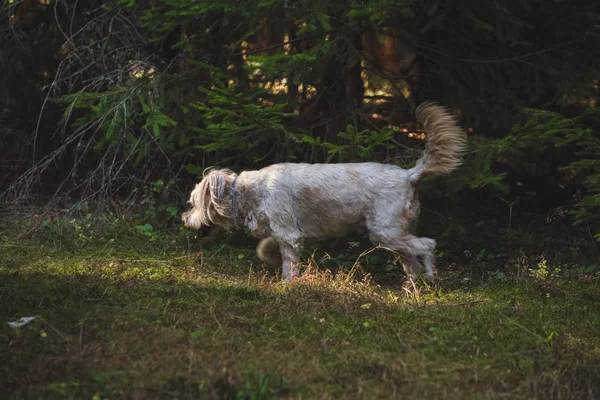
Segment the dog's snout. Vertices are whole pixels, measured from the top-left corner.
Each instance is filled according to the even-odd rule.
[[[187,211],[183,213],[181,217],[183,223],[187,226],[189,218],[189,211]]]

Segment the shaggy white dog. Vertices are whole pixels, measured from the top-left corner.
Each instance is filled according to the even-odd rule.
[[[238,175],[227,169],[211,169],[192,192],[189,202],[193,208],[183,213],[182,220],[186,227],[201,230],[213,225],[229,228],[244,226],[255,236],[263,239],[256,250],[260,258],[270,264],[282,264],[282,279],[290,281],[296,276],[299,252],[304,239],[338,237],[358,228],[366,228],[372,242],[399,253],[403,267],[411,281],[425,270],[426,276],[431,279],[435,276],[435,240],[414,235],[420,208],[416,185],[425,174],[446,174],[458,167],[465,144],[465,135],[452,115],[441,106],[431,103],[423,103],[416,111],[418,121],[422,124],[427,138],[425,151],[414,167],[408,170],[392,165],[373,163],[324,164],[277,164],[255,171],[244,171]]]

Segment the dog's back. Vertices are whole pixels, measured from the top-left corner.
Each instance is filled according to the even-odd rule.
[[[393,165],[372,163],[322,164],[302,164],[284,163],[269,166],[258,171],[250,171],[241,173],[237,180],[243,185],[247,182],[262,182],[261,207],[272,223],[276,221],[281,225],[292,226],[301,233],[303,237],[322,237],[341,236],[352,230],[361,227],[372,214],[384,212],[400,212],[415,195],[415,189],[409,178],[409,171]]]

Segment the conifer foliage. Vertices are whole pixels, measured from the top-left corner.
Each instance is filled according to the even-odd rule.
[[[0,139],[5,150],[0,156],[2,201],[25,199],[34,192],[61,198],[70,193],[79,198],[108,198],[158,178],[192,180],[207,166],[220,165],[236,169],[255,168],[280,161],[333,162],[374,161],[410,165],[418,154],[423,136],[413,122],[414,107],[424,100],[435,100],[456,110],[469,133],[470,147],[465,166],[451,178],[447,192],[482,191],[489,195],[510,192],[527,182],[556,200],[556,207],[574,193],[582,193],[583,200],[572,207],[578,221],[593,219],[600,202],[600,119],[597,109],[600,62],[600,13],[595,2],[580,0],[571,1],[379,0],[297,0],[209,0],[103,1],[26,0],[3,2],[0,10]]]

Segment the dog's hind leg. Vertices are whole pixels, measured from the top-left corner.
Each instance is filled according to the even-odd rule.
[[[414,282],[418,276],[422,275],[425,270],[419,261],[416,255],[408,253],[400,253],[400,261],[403,267],[403,269],[409,279]]]
[[[401,254],[401,261],[404,269],[410,279],[413,280],[423,272],[421,265],[418,260],[420,256],[424,265],[426,277],[431,280],[435,277],[435,240],[423,237],[418,237],[409,233],[404,232],[398,227],[368,226],[370,239],[375,244],[379,244]]]
[[[431,242],[430,250],[423,254],[423,263],[425,267],[426,271],[426,277],[432,282],[436,277],[437,272],[435,266],[435,248],[436,244],[435,240],[426,238],[420,238],[421,240],[426,239]]]
[[[417,237],[413,235],[404,235],[401,239],[401,243],[398,243],[401,249],[400,251],[408,251],[413,257],[421,257],[425,270],[425,275],[429,280],[433,280],[436,274],[435,263],[435,251],[436,243],[434,239],[422,237]]]
[[[425,276],[430,280],[434,279],[436,274],[435,263],[435,249],[436,243],[434,239],[422,237],[418,237],[409,234],[401,236],[398,240],[388,241],[387,245],[384,243],[383,245],[404,255],[408,260],[407,265],[403,264],[405,271],[408,269],[407,274],[413,279],[417,276],[422,275],[425,271]],[[422,263],[418,261],[421,259]]]

